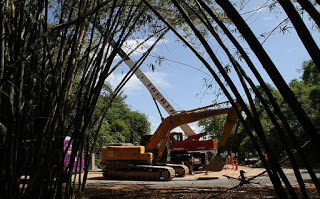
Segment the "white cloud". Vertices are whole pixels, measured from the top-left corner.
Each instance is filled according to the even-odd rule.
[[[132,51],[134,49],[141,43],[145,40],[142,39],[137,39],[133,40],[127,40],[123,45],[123,50],[128,53]],[[135,51],[131,54],[133,56],[139,54],[141,54],[147,51],[147,49],[155,43],[156,39],[152,38],[147,41]],[[160,44],[164,43],[168,43],[168,41],[164,39],[160,40],[157,45]],[[158,49],[154,48],[153,51],[154,52]]]
[[[171,86],[168,80],[168,74],[161,72],[146,72],[145,75],[149,78],[152,83],[161,88],[170,88]],[[139,91],[143,90],[141,89],[145,89],[147,90],[139,79],[134,75],[127,83],[124,87],[123,89],[125,93],[125,94],[129,95],[140,95]],[[111,83],[112,87],[115,88],[121,81],[124,77],[126,73],[113,73],[108,77],[107,81]]]
[[[163,88],[170,88],[171,86],[171,85],[168,80],[168,75],[167,73],[159,72],[145,72],[145,75],[149,78],[151,82],[155,84],[157,86],[159,86]]]
[[[134,76],[126,83],[126,84],[123,89],[126,91],[135,90],[135,91],[140,90],[141,90],[142,86],[140,81]],[[123,73],[116,73],[118,74],[112,73],[107,79],[111,84],[114,90],[122,80],[124,78],[125,74]]]

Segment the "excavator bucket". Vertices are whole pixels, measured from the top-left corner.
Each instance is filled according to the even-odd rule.
[[[225,164],[225,163],[222,156],[221,155],[217,155],[211,160],[209,160],[211,161],[200,170],[211,171],[217,172],[222,170]]]

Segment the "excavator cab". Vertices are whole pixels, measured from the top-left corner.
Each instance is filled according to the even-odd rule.
[[[182,141],[183,140],[183,136],[182,132],[171,132],[169,136],[170,136],[169,140],[170,140],[172,144],[176,142]]]

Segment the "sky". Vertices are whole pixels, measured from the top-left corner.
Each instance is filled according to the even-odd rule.
[[[183,46],[182,42],[178,42],[178,38],[170,31],[162,41],[157,44],[148,58],[140,68],[158,89],[174,107],[177,110],[187,110],[211,104],[215,101],[220,102],[228,101],[225,97],[218,95],[219,89],[215,82],[212,82],[212,88],[208,91],[205,86],[206,81],[211,83],[212,79],[205,67],[191,51]],[[301,68],[303,61],[311,59],[308,54],[293,28],[289,28],[285,35],[278,30],[263,43],[263,46],[271,58],[286,81],[287,82],[302,75]],[[145,114],[151,124],[151,133],[153,133],[161,122],[161,119],[154,102],[149,92],[134,75],[124,88],[123,92],[127,97],[125,101],[132,110]],[[265,1],[250,1],[240,12],[258,38],[260,34],[273,30],[286,16],[285,14],[276,9],[277,13],[270,13],[268,8],[259,9]],[[123,75],[129,68],[123,63],[119,68],[108,80],[115,87]],[[221,61],[222,65],[230,64],[211,36],[207,39],[211,44],[217,56]],[[253,54],[248,47],[246,49],[261,74],[269,84],[271,83],[270,79]],[[203,132],[201,128],[197,126],[197,122],[190,125],[196,133]],[[312,33],[319,46],[320,37],[317,31],[313,29]],[[146,48],[137,50],[132,57],[137,59]],[[230,41],[224,38],[225,44],[230,47],[229,50],[234,53],[234,48],[230,46]],[[239,85],[236,75],[232,73],[230,75],[235,84]],[[164,57],[160,66],[156,61],[158,56]],[[151,46],[154,41],[153,39],[146,44],[146,47]],[[169,116],[162,108],[161,112],[164,117]],[[208,55],[204,55],[208,62],[212,63]],[[154,64],[155,69],[153,72],[149,64]],[[133,46],[136,41],[128,41]],[[246,12],[252,10],[257,10],[254,13],[250,12]],[[245,64],[240,62],[245,69]],[[261,43],[264,39],[260,37]],[[179,128],[175,131],[182,131]],[[215,68],[213,63],[211,67]],[[308,27],[312,26],[311,22]]]

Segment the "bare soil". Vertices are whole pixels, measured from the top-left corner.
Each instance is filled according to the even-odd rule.
[[[129,186],[125,187],[121,186],[108,187],[104,186],[87,186],[85,192],[85,198],[91,199],[114,198],[118,198],[155,199],[187,199],[210,198],[252,198],[278,198],[272,186],[260,186],[244,185],[236,188],[232,187],[216,187],[198,188],[194,187],[190,188],[166,187],[133,187]],[[320,198],[318,193],[314,186],[308,184],[306,185],[310,198]],[[295,185],[296,192],[301,196],[299,192],[299,187]]]

